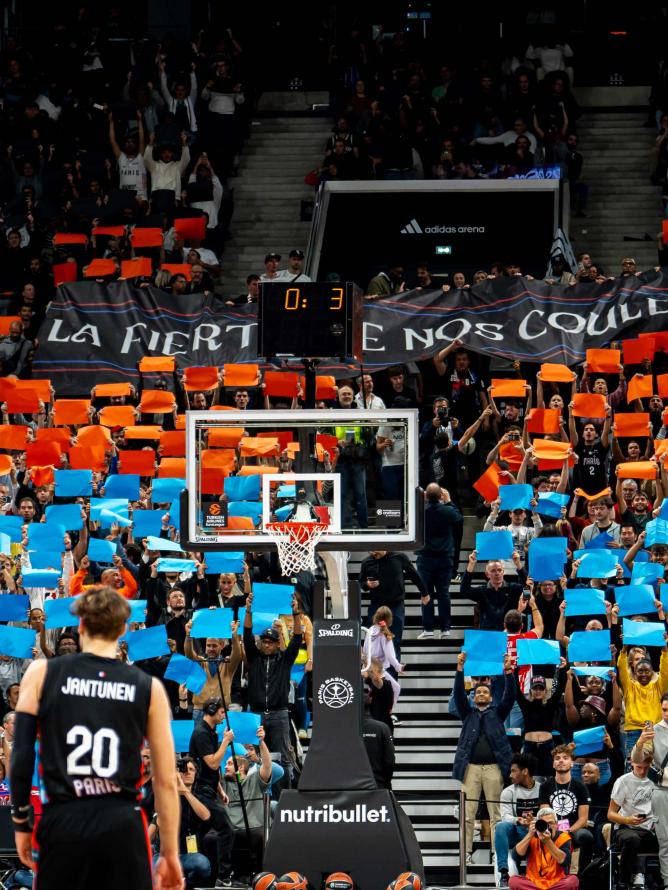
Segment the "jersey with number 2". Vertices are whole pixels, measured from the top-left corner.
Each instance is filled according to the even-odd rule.
[[[44,800],[49,803],[109,796],[133,801],[138,799],[142,772],[141,749],[144,743],[151,692],[151,678],[137,668],[115,660],[86,653],[53,658],[48,663],[38,714],[40,777]]]

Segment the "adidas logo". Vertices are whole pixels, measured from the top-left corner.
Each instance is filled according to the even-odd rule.
[[[423,231],[417,220],[414,217],[405,227],[401,229],[401,234],[423,234]]]

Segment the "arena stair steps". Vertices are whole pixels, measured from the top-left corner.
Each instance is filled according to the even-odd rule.
[[[459,581],[451,584],[452,616],[453,624],[451,636],[418,640],[422,627],[418,592],[411,584],[407,585],[405,626],[401,658],[407,669],[401,680],[402,692],[394,712],[400,721],[394,731],[396,762],[393,789],[415,829],[423,856],[429,886],[454,886],[458,884],[460,859],[458,814],[460,783],[452,778],[452,767],[462,723],[446,711],[453,685],[457,656],[463,644],[464,630],[474,626],[473,603],[459,597]],[[467,869],[467,884],[479,887],[495,887],[495,882],[489,844],[475,836],[472,862]],[[349,575],[356,579],[364,553],[352,553],[349,565]],[[462,548],[458,571],[463,574],[470,551]],[[362,607],[364,617],[369,604],[363,597]],[[475,581],[483,581],[482,571],[476,571]]]
[[[232,236],[226,244],[222,264],[221,284],[216,288],[225,296],[246,294],[246,277],[252,273],[263,274],[263,258],[267,252],[274,251],[282,255],[281,267],[285,267],[289,251],[295,248],[306,249],[310,231],[310,219],[302,219],[302,203],[314,201],[314,188],[303,183],[306,174],[321,163],[331,128],[330,119],[316,116],[292,117],[264,116],[252,121],[250,131],[239,166],[237,178],[229,181],[234,190],[234,212],[230,227]]]
[[[642,126],[648,117],[645,110],[589,108],[577,122],[579,149],[584,157],[582,180],[589,186],[589,199],[585,218],[570,218],[570,236],[575,254],[587,250],[595,262],[601,263],[606,275],[617,276],[621,270],[621,259],[627,255],[636,259],[639,270],[651,269],[657,262],[657,237],[661,229],[661,188],[650,182],[650,154],[657,134],[655,128]]]

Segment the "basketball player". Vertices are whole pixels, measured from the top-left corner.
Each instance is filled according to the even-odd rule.
[[[82,646],[81,654],[33,662],[23,678],[17,709],[15,739],[11,761],[12,814],[17,851],[22,863],[36,871],[35,890],[61,890],[65,885],[72,890],[117,890],[122,887],[134,890],[152,890],[151,853],[147,837],[145,817],[137,802],[142,770],[140,753],[146,737],[151,749],[155,803],[160,828],[161,854],[155,869],[155,887],[164,890],[181,890],[183,884],[178,845],[179,802],[167,696],[160,682],[137,669],[116,659],[117,639],[124,633],[130,609],[125,599],[109,587],[97,586],[85,590],[75,603]],[[32,842],[29,798],[38,734],[41,782],[46,799],[42,816]]]

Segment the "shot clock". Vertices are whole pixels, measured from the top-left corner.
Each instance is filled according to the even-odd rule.
[[[362,319],[362,295],[360,289],[350,282],[337,284],[313,282],[304,283],[282,282],[261,283],[258,306],[258,355],[265,358],[280,357],[327,359],[361,357]]]

